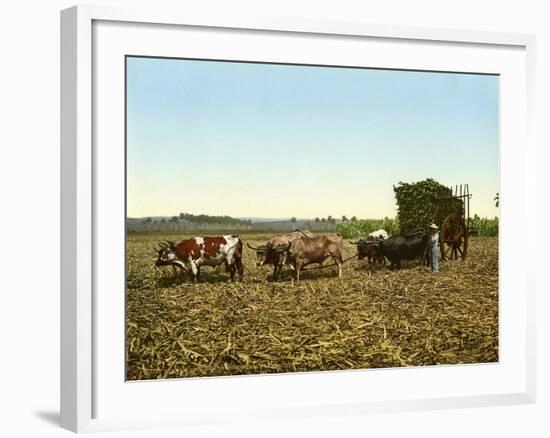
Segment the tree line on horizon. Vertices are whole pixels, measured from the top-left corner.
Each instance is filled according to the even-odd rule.
[[[188,213],[181,213],[177,216],[173,216],[169,218],[163,218],[157,221],[163,223],[177,223],[181,221],[186,221],[192,223],[235,225],[241,225],[252,224],[252,219],[238,219],[227,215],[219,216],[211,216],[205,214],[195,215]],[[294,217],[289,218],[288,221],[295,223],[299,221],[311,221],[318,223],[336,224],[338,222],[355,222],[359,219],[355,216],[348,218],[345,214],[339,219],[333,218],[330,214],[326,217],[316,217],[313,219],[298,219]],[[146,218],[142,219],[141,223],[145,224],[155,222],[151,216]]]
[[[165,223],[177,223],[181,221],[197,224],[210,224],[233,225],[248,225],[253,222],[250,220],[238,219],[227,215],[219,216],[213,216],[204,214],[196,215],[188,213],[181,213],[177,216],[173,216],[169,219],[163,218],[158,222]],[[153,218],[149,217],[142,220],[144,224],[153,222]]]

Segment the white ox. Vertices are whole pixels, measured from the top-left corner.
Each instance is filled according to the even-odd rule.
[[[368,234],[367,240],[385,240],[389,238],[388,234],[385,230],[381,229],[379,229]]]

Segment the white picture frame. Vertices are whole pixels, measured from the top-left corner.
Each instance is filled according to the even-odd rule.
[[[141,11],[91,6],[78,6],[61,11],[61,427],[77,432],[212,423],[238,418],[291,418],[325,415],[361,414],[411,410],[530,403],[535,401],[535,327],[534,294],[535,274],[530,266],[513,255],[514,243],[510,238],[511,229],[521,221],[535,221],[535,147],[532,130],[534,98],[534,67],[535,39],[532,35],[421,28],[354,23],[322,22],[295,19],[257,18],[238,16],[195,16],[192,12],[164,11],[153,8]],[[363,372],[316,374],[312,378],[297,374],[284,378],[291,385],[317,385],[330,379],[345,390],[333,394],[332,403],[320,396],[316,401],[305,398],[295,405],[285,400],[284,392],[269,404],[258,401],[256,408],[237,398],[230,411],[198,404],[196,412],[176,406],[168,412],[162,405],[148,415],[98,415],[103,409],[102,395],[108,390],[109,381],[102,372],[107,354],[98,354],[102,347],[102,331],[97,328],[99,321],[121,331],[121,326],[110,320],[97,300],[98,284],[109,280],[97,266],[101,260],[102,218],[97,207],[102,201],[98,175],[124,171],[114,165],[109,169],[108,156],[95,154],[97,138],[103,138],[94,125],[101,118],[96,87],[103,71],[93,63],[105,50],[105,38],[111,38],[109,45],[124,53],[125,48],[116,41],[116,32],[98,33],[93,27],[99,23],[131,24],[132,32],[139,32],[140,25],[155,33],[182,28],[197,30],[204,34],[226,30],[238,31],[239,37],[252,40],[265,32],[287,37],[346,37],[351,41],[383,41],[388,43],[446,48],[448,44],[473,50],[477,48],[510,53],[509,68],[518,72],[514,83],[510,83],[510,95],[520,101],[518,130],[505,131],[510,127],[503,122],[503,142],[509,136],[522,144],[521,153],[507,146],[501,161],[502,267],[504,263],[517,263],[511,281],[518,295],[509,312],[501,306],[504,333],[511,317],[517,313],[519,335],[512,341],[521,348],[515,351],[514,386],[499,385],[498,378],[492,387],[483,393],[465,392],[418,398],[395,390],[388,398],[364,399],[358,394],[346,396],[345,384],[354,385],[364,378]],[[194,390],[215,394],[238,390],[249,396],[286,383],[281,377],[243,376],[230,378],[190,379]],[[154,386],[148,382],[124,383],[120,385],[132,386],[132,397],[140,397],[139,385]],[[438,373],[444,376],[448,371],[427,367],[416,371],[426,377]],[[497,374],[498,367],[483,371],[472,366],[462,366],[472,375],[482,372]],[[472,62],[486,62],[482,70],[500,73],[499,67],[492,71],[491,60],[472,59]],[[441,60],[434,59],[425,64],[425,69],[437,70]],[[406,68],[405,61],[393,59],[387,67]],[[504,99],[502,121],[506,121],[507,108],[514,103]],[[162,392],[182,383],[166,381]],[[374,380],[383,381],[384,371],[377,371]],[[513,201],[521,199],[525,208],[515,208]],[[519,159],[523,161],[516,171],[512,166]],[[116,93],[122,93],[118,76]],[[523,254],[526,246],[535,244],[523,241]],[[498,364],[505,369],[506,360]]]

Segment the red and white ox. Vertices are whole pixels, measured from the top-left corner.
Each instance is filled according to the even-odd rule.
[[[195,237],[183,240],[177,244],[169,241],[164,242],[164,246],[159,249],[156,266],[179,266],[182,270],[190,272],[193,279],[196,283],[200,278],[200,270],[202,266],[207,266],[216,267],[224,263],[232,281],[234,281],[235,273],[238,272],[239,276],[239,280],[243,280],[242,250],[243,246],[242,242],[237,235],[226,235],[217,237]]]

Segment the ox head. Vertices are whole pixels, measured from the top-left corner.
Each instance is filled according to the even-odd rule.
[[[262,245],[258,247],[254,247],[248,243],[247,244],[248,247],[256,251],[257,261],[255,266],[260,266],[272,264],[276,264],[280,263],[282,258],[286,253],[290,247],[290,244],[286,245],[273,246],[269,241],[266,245]]]
[[[290,249],[291,245],[290,241],[288,244],[282,244],[277,246],[271,247],[271,256],[275,265],[284,265],[287,260],[288,256],[288,252]]]
[[[170,265],[178,259],[176,252],[176,247],[175,242],[166,240],[158,243],[158,247],[156,248],[158,256],[156,262],[157,267]]]
[[[376,257],[379,253],[380,243],[378,240],[368,239],[362,239],[356,242],[349,242],[357,245],[358,260],[361,260],[366,257]]]
[[[256,247],[253,246],[248,243],[247,242],[247,246],[255,251],[257,259],[256,266],[263,266],[264,264],[268,264],[270,263],[269,258],[271,254],[270,248],[269,244]]]

